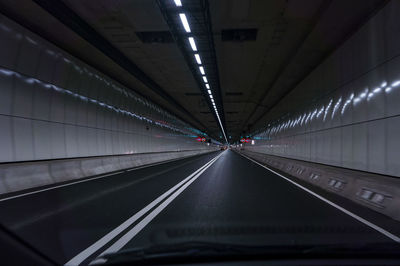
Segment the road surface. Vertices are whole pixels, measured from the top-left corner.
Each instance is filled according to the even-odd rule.
[[[83,182],[9,199],[0,200],[0,222],[38,249],[59,263],[75,265],[81,263],[87,263],[101,254],[126,248],[194,241],[233,243],[257,245],[338,244],[347,244],[389,242],[394,241],[378,230],[320,199],[278,175],[233,151],[227,150],[132,170]],[[367,217],[372,224],[398,235],[400,231],[397,223],[381,223],[382,217],[372,218],[370,211],[311,187],[319,195],[358,215]]]

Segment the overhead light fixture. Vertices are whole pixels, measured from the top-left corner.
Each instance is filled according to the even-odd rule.
[[[219,114],[210,88],[210,85],[208,84],[208,80],[206,76],[205,70],[203,64],[202,66],[202,61],[199,53],[194,53],[194,56],[196,61],[199,66],[199,70],[210,98],[215,111],[216,116],[218,119],[219,124],[222,132],[226,141],[227,144],[228,142]],[[191,33],[191,29],[186,15],[185,13],[179,13],[179,16],[184,29],[187,33]],[[199,52],[194,38],[192,34],[192,37],[188,37],[188,40],[192,50],[195,52]],[[177,7],[181,7],[182,5],[182,1],[180,0],[174,0],[174,2]]]
[[[195,43],[195,41],[193,37],[189,37],[188,39],[190,44],[193,51],[197,51],[197,47]]]
[[[196,54],[194,55],[196,60],[196,61],[199,65],[202,64],[201,59],[199,55],[200,54]]]
[[[199,69],[201,74],[204,75],[205,75],[205,72],[203,66],[200,66]]]
[[[186,32],[190,33],[191,31],[188,21],[185,14],[184,13],[180,13],[179,15],[184,28]]]

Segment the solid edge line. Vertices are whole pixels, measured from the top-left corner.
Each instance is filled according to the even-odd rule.
[[[389,238],[398,243],[400,243],[400,237],[397,236],[378,226],[355,214],[325,198],[305,187],[293,181],[289,178],[284,176],[277,172],[258,162],[240,153],[238,153],[238,154],[255,163],[262,167],[279,176],[289,182],[302,189],[317,198],[332,206],[348,215],[362,223],[368,226]]]
[[[117,171],[119,172],[115,172],[103,175],[90,178],[78,181],[76,181],[66,184],[54,186],[48,188],[37,190],[8,197],[0,199],[0,202],[9,200],[26,196],[43,192],[68,186],[76,184],[90,181],[106,177],[113,175],[117,175],[118,174],[126,172],[124,171]]]
[[[180,158],[173,159],[165,161],[152,164],[149,164],[132,168],[129,168],[115,172],[113,172],[106,174],[89,178],[84,178],[86,179],[71,182],[66,184],[58,185],[53,186],[48,188],[42,189],[37,190],[20,194],[0,199],[0,202],[31,195],[51,190],[69,186],[94,180],[114,175],[120,174],[125,172],[129,172],[146,168],[176,161],[189,158],[196,156],[197,155],[192,155],[194,156],[191,156]],[[209,153],[203,153],[205,154],[199,154],[201,155],[205,155]]]
[[[183,180],[158,197],[149,204],[143,208],[124,222],[104,236],[98,240],[93,244],[75,256],[63,265],[78,265],[100,249],[109,242],[113,239],[119,234],[130,226],[134,223],[140,218],[154,207],[161,202],[181,186],[191,179],[195,175],[205,167],[216,160],[222,153],[214,157],[209,161],[194,172]]]
[[[173,193],[155,209],[151,212],[145,217],[136,225],[112,245],[100,254],[99,257],[107,253],[116,252],[125,246],[129,242],[146,226],[160,213],[177,197],[188,187],[196,180],[210,167],[221,157],[223,153],[221,153],[210,163],[199,171],[197,171],[191,175],[195,174],[191,179]],[[105,260],[104,258],[101,258],[101,262]]]

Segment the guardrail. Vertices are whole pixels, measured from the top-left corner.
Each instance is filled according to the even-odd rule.
[[[263,164],[271,167],[319,187],[329,192],[337,194],[392,218],[396,220],[400,221],[400,179],[392,177],[376,174],[335,167],[297,160],[285,158],[244,150],[238,151],[239,152]]]

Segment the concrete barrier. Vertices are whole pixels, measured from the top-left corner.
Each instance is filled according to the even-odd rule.
[[[365,172],[325,165],[303,161],[275,156],[244,150],[235,150],[269,167],[279,170],[304,181],[312,184],[332,193],[342,196],[394,219],[400,221],[400,179],[383,175]]]
[[[90,176],[99,175],[105,173],[106,171],[103,166],[103,160],[100,158],[95,158],[93,159],[87,159],[81,160],[81,167],[82,171],[85,176]]]
[[[85,176],[84,175],[81,169],[81,161],[79,160],[55,160],[57,161],[53,161],[49,162],[50,168],[50,174],[53,178],[53,182],[56,183],[81,178],[79,177]],[[1,169],[1,164],[0,167]]]
[[[49,184],[53,181],[50,173],[48,164],[42,164],[38,165],[34,163],[28,163],[30,164],[20,165],[16,166],[15,164],[4,167],[2,173],[3,174],[2,178],[6,185],[9,191],[14,191],[26,189],[33,187],[41,186]],[[30,178],[25,178],[28,176]]]
[[[166,161],[173,159],[186,158],[191,156],[198,155],[215,151],[217,149],[210,149],[208,150],[196,150],[153,153],[149,153],[109,156],[103,156],[95,157],[44,161],[13,163],[6,163],[0,164],[0,195],[4,194],[62,182],[119,171],[135,167]]]
[[[4,182],[4,180],[0,179],[0,194],[3,194],[8,192],[8,189]],[[0,173],[1,175],[3,174],[1,173]],[[0,171],[2,171],[1,169]]]

